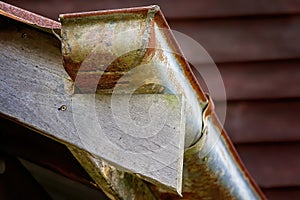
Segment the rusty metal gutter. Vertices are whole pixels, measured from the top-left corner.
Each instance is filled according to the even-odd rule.
[[[168,26],[158,6],[148,7],[97,12],[61,15],[62,29],[62,52],[64,67],[75,86],[75,93],[84,94],[90,93],[105,94],[112,94],[117,87],[119,94],[127,93],[129,88],[136,88],[135,93],[146,93],[179,94],[183,95],[187,105],[186,113],[188,113],[186,133],[186,147],[184,157],[182,185],[182,193],[183,199],[266,199],[243,165],[227,135],[216,117],[212,100],[203,93]],[[178,195],[165,188],[158,183],[146,184],[135,175],[116,169],[105,162],[99,165],[100,160],[88,152],[84,152],[76,147],[72,141],[64,141],[82,164],[111,199],[181,199]],[[1,2],[0,7],[0,14],[7,17],[49,32],[53,29],[60,29],[60,23],[47,19]],[[152,66],[149,71],[144,70],[135,74],[129,72],[140,65]],[[133,84],[149,77],[153,77],[152,81],[146,82],[141,86]],[[130,178],[132,185],[124,180],[124,172]],[[129,31],[125,29],[129,27],[133,28]],[[103,177],[103,181],[99,181],[99,177]],[[216,144],[215,138],[219,138]],[[125,74],[129,75],[122,79]],[[147,178],[140,174],[142,178]],[[146,194],[141,193],[146,190]],[[156,84],[151,83],[155,80]]]
[[[60,23],[28,11],[14,6],[3,2],[0,2],[0,14],[2,15],[21,22],[26,24],[34,26],[34,27],[46,30],[56,29],[60,29],[61,27]]]

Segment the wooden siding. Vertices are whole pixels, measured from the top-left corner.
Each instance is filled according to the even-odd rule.
[[[147,5],[156,4],[160,6],[167,18],[212,18],[248,16],[274,15],[289,14],[298,14],[300,11],[300,2],[296,0],[273,0],[271,4],[269,0],[255,0],[251,1],[245,0],[213,0],[215,1],[193,0],[186,1],[178,0],[173,0],[172,2],[159,0],[126,0],[122,1],[114,0],[105,0],[101,1],[95,0],[91,0],[88,2],[83,2],[80,0],[75,0],[71,1],[65,0],[60,1],[58,0],[50,0],[46,2],[35,0],[28,0],[25,2],[21,0],[6,0],[4,1],[12,4],[40,14],[50,18],[57,19],[59,13],[63,13],[109,9],[114,9]]]

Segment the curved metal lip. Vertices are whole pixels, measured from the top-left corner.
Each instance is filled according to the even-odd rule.
[[[149,6],[138,7],[126,8],[116,9],[104,10],[96,11],[82,12],[68,13],[64,14],[60,14],[60,17],[65,18],[83,18],[93,16],[98,16],[105,15],[122,13],[123,14],[127,13],[134,14],[134,13],[139,14],[147,14],[148,10],[159,11],[160,9],[161,8],[157,5],[151,5]]]
[[[86,12],[74,13],[60,14],[58,18],[69,19],[73,18],[77,20],[86,18],[93,19],[93,17],[106,16],[118,14],[123,15],[129,14],[128,18],[129,18],[136,14],[144,16],[151,12],[155,14],[154,19],[155,23],[157,23],[162,29],[166,30],[165,35],[168,44],[177,54],[175,56],[179,63],[180,63],[184,73],[184,75],[188,80],[194,91],[198,95],[199,101],[205,105],[209,102],[206,96],[202,90],[201,87],[192,71],[192,70],[180,47],[171,30],[163,14],[158,5],[152,5],[148,6],[128,8],[96,11]]]

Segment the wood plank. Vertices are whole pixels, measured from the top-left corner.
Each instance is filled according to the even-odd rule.
[[[225,0],[205,1],[191,0],[187,2],[178,0],[175,0],[171,3],[167,1],[157,0],[134,0],[128,1],[106,0],[99,1],[95,0],[92,0],[87,3],[79,0],[67,1],[50,0],[46,2],[43,1],[31,0],[25,2],[21,0],[5,0],[9,3],[41,14],[57,20],[58,14],[79,11],[85,11],[131,7],[155,4],[159,5],[162,9],[167,18],[202,18],[223,17],[257,15],[285,14],[300,13],[300,3],[296,0],[273,0],[271,4],[268,0],[257,0],[253,1],[241,0]]]
[[[300,85],[300,60],[286,60],[282,61],[251,62],[233,63],[226,63],[216,64],[220,73],[225,86],[227,100],[250,100],[267,99],[300,98],[300,90],[298,86]],[[210,65],[198,65],[198,69],[193,66],[192,68],[204,91],[217,94],[222,94],[221,88],[214,85],[218,80],[218,76],[214,73],[207,74],[205,78],[210,81],[206,84],[211,84],[213,86],[210,92],[208,91],[207,86],[200,74],[202,70],[211,67]],[[217,102],[221,98],[217,96],[213,99]]]
[[[184,105],[181,98],[174,95],[163,94],[125,95],[110,95],[74,94],[73,83],[61,63],[61,57],[57,40],[53,42],[53,36],[43,33],[24,25],[2,18],[1,22],[0,45],[3,50],[0,54],[0,67],[2,72],[0,76],[0,113],[8,117],[13,118],[39,132],[64,144],[69,144],[95,155],[107,161],[114,166],[133,173],[137,173],[156,183],[160,183],[180,193],[183,163],[185,120]],[[144,121],[143,117],[149,115],[148,119]],[[127,116],[127,107],[130,111]],[[136,120],[126,120],[131,118]]]
[[[225,128],[234,143],[243,143],[266,142],[295,141],[300,141],[300,136],[299,132],[300,128],[300,123],[299,125],[300,117],[299,115],[300,111],[300,101],[299,100],[295,101],[284,101],[274,102],[270,101],[260,102],[261,101],[253,102],[230,102],[227,106],[227,113],[226,117]]]
[[[247,63],[227,64],[223,64],[217,65],[220,71],[225,85],[228,100],[255,99],[289,98],[295,98],[300,97],[300,91],[299,87],[300,83],[300,60],[289,60],[285,61],[266,62],[254,63]]]
[[[96,164],[87,168],[88,162],[81,163],[85,168],[84,170],[72,154],[76,153],[77,158],[81,161],[91,159],[91,163],[96,163],[95,159],[88,153],[72,148],[72,153],[62,144],[36,133],[31,130],[13,122],[3,118],[0,118],[0,127],[2,131],[0,134],[0,150],[6,153],[29,161],[39,166],[33,168],[33,173],[38,175],[40,182],[47,186],[47,190],[54,191],[62,195],[73,196],[75,195],[60,189],[62,183],[65,189],[67,187],[73,187],[90,193],[91,197],[96,191],[97,189],[100,196],[102,192],[98,188],[105,185],[101,182],[101,178],[99,174],[94,182],[85,170],[89,170],[88,171],[94,179],[97,174],[103,172],[105,175],[106,181],[116,181],[110,184],[110,188],[103,188],[107,190],[114,186],[113,188],[117,191],[123,192],[122,195],[137,194],[137,191],[145,193],[147,188],[135,187],[133,193],[129,188],[128,179],[121,179],[117,176],[131,176],[132,184],[136,184],[143,185],[142,180],[133,175],[119,171],[105,162],[98,159]],[[89,192],[87,187],[80,186],[82,184],[94,189]],[[114,176],[112,179],[106,177],[109,175]],[[148,196],[150,200],[151,195],[149,192]],[[102,170],[98,171],[102,166]],[[78,182],[76,185],[74,181]],[[99,183],[97,187],[96,182]]]
[[[115,166],[130,172],[139,174],[146,179],[153,180],[174,190],[181,194],[181,182],[182,174],[185,132],[185,120],[184,105],[179,96],[178,100],[175,95],[159,94],[113,95],[105,95],[75,94],[72,99],[73,118],[82,146],[94,154],[103,159],[115,164]],[[94,100],[95,105],[91,105]],[[80,116],[75,114],[80,112]]]
[[[281,187],[289,187],[300,186],[300,161],[299,157],[300,149],[300,143],[298,142],[296,143],[274,143],[268,144],[264,143],[262,144],[240,145],[236,145],[236,148],[240,156],[250,173],[260,186],[264,188]]]
[[[269,200],[276,200],[291,199],[295,199],[293,200],[299,199],[300,195],[300,187],[288,187],[286,188],[277,188],[263,189],[263,191],[266,196]]]
[[[296,15],[292,16],[255,18],[231,19],[199,20],[169,20],[170,27],[175,30],[185,34],[195,40],[206,49],[216,63],[226,62],[272,60],[283,59],[291,59],[300,57],[300,48],[298,44],[300,32],[300,17]],[[206,61],[195,47],[191,45],[190,41],[183,39],[175,33],[175,35],[184,53],[191,63],[202,63]]]

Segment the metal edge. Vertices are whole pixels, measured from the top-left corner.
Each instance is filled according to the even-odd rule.
[[[59,17],[62,18],[84,18],[88,17],[101,16],[106,15],[123,13],[138,14],[147,14],[149,10],[153,10],[156,11],[160,10],[160,7],[157,5],[152,5],[148,6],[139,7],[127,8],[118,9],[104,10],[96,11],[82,12],[74,13],[60,14]]]
[[[0,15],[2,15],[17,21],[42,29],[60,29],[61,27],[60,23],[58,22],[42,16],[28,11],[9,4],[2,2],[0,2]]]

